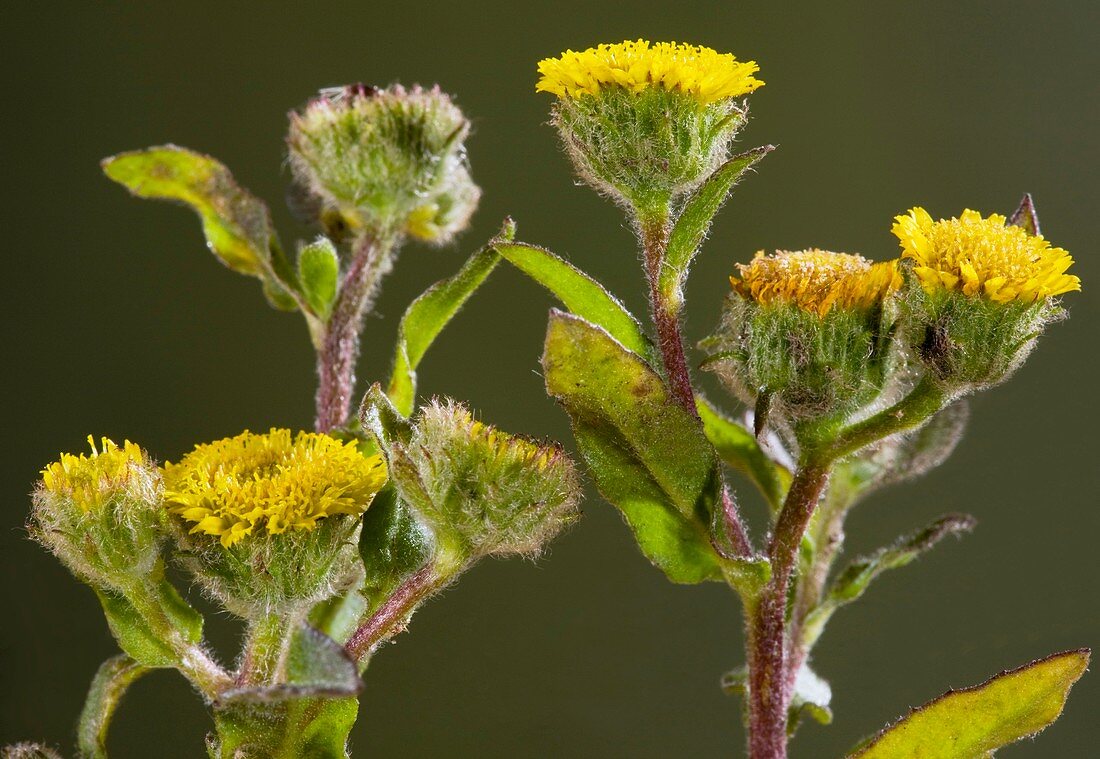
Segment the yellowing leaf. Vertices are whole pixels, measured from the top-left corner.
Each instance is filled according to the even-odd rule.
[[[1063,710],[1070,689],[1086,670],[1090,655],[1088,648],[1056,654],[994,677],[980,685],[958,691],[951,691],[919,708],[878,734],[870,743],[851,754],[850,759],[977,759],[990,756],[995,750],[1041,731],[1056,720]]]

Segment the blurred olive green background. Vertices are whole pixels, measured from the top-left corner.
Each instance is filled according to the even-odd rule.
[[[299,234],[284,205],[283,116],[319,88],[353,81],[441,83],[475,121],[469,156],[485,197],[472,229],[451,249],[406,249],[367,327],[361,379],[384,377],[398,320],[409,299],[450,272],[511,213],[523,239],[550,246],[602,280],[640,314],[645,305],[631,234],[614,206],[575,184],[546,119],[550,98],[534,92],[535,62],[566,48],[639,37],[695,41],[759,61],[767,86],[755,95],[742,145],[779,144],[724,209],[691,279],[688,336],[697,340],[713,325],[732,265],[760,248],[822,246],[885,258],[897,254],[890,218],[919,203],[939,217],[970,207],[1007,213],[1025,190],[1035,194],[1047,237],[1076,254],[1085,292],[1065,298],[1073,318],[1055,326],[1014,381],[974,400],[971,429],[952,460],[916,484],[875,495],[849,521],[849,554],[872,549],[948,510],[971,510],[982,522],[976,533],[877,583],[862,602],[839,613],[814,660],[834,688],[835,724],[802,729],[794,757],[833,757],[910,706],[1052,651],[1100,643],[1097,453],[1100,311],[1097,220],[1100,6],[1092,2],[765,3],[761,2],[592,3],[560,0],[546,3],[12,3],[2,11],[4,308],[4,414],[0,743],[33,737],[71,750],[73,725],[94,668],[115,650],[93,596],[24,535],[22,525],[36,471],[60,451],[81,449],[89,432],[138,441],[162,458],[175,458],[196,442],[272,425],[310,426],[314,375],[310,347],[301,318],[268,309],[255,282],[224,270],[204,249],[195,217],[180,208],[134,200],[101,176],[96,161],[113,152],[171,141],[216,155],[272,206],[286,243]],[[354,741],[356,756],[609,757],[729,756],[743,743],[738,702],[718,690],[719,674],[741,661],[740,608],[724,587],[674,587],[642,559],[616,513],[592,493],[583,520],[538,562],[486,562],[417,614],[410,631],[379,655],[370,670]],[[464,399],[502,427],[571,441],[565,416],[544,394],[537,363],[550,299],[503,266],[444,334],[423,365],[421,390]],[[138,683],[115,723],[112,742],[117,757],[200,757],[207,717],[180,677],[163,671]],[[1089,757],[1099,752],[1100,673],[1092,672],[1076,688],[1063,719],[1038,741],[1004,751],[1010,757]],[[237,626],[217,615],[208,622],[210,637],[226,658],[235,651]],[[762,514],[744,481],[737,482],[752,517]]]

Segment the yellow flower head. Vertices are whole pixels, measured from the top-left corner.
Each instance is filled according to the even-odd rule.
[[[382,456],[363,457],[353,442],[343,443],[325,434],[301,432],[293,438],[289,429],[274,429],[263,435],[245,432],[235,437],[197,446],[177,464],[166,463],[164,470],[166,494],[170,512],[194,524],[190,532],[219,536],[222,545],[227,548],[259,528],[275,535],[290,530],[312,530],[320,519],[339,514],[361,515],[388,479]]]
[[[730,277],[734,290],[744,297],[761,304],[790,303],[823,317],[835,306],[847,309],[869,308],[879,303],[886,296],[900,287],[902,281],[896,261],[874,263],[858,255],[810,249],[796,252],[778,251],[773,255],[765,255],[763,251],[758,252],[750,264],[737,264],[741,278]]]
[[[603,44],[581,52],[567,51],[557,58],[548,58],[539,62],[538,70],[541,75],[535,90],[553,93],[560,98],[577,98],[584,95],[595,95],[606,87],[622,87],[637,93],[654,86],[689,94],[705,105],[751,93],[765,83],[752,76],[760,69],[754,61],[738,62],[732,54],[721,54],[710,48],[679,43],[655,43],[639,40],[613,44]]]
[[[93,436],[89,435],[87,439],[91,449],[90,455],[62,454],[58,461],[51,464],[41,471],[44,490],[52,494],[67,496],[81,511],[88,512],[102,505],[110,495],[130,485],[137,474],[145,472],[148,465],[145,456],[139,446],[126,440],[121,448],[106,437],[101,438],[100,450],[97,450]]]
[[[977,211],[966,210],[957,218],[936,221],[921,207],[897,217],[892,230],[901,242],[903,257],[914,260],[913,271],[926,291],[956,290],[972,296],[984,296],[995,302],[1006,303],[1011,301],[1032,302],[1080,289],[1080,278],[1065,273],[1074,261],[1066,250],[1052,247],[1042,236],[1029,234],[1025,229],[1007,224],[1005,216],[993,214],[984,219]]]

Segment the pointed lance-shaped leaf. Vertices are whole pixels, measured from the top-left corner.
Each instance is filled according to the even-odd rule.
[[[648,361],[652,359],[652,347],[637,320],[622,304],[598,282],[576,267],[547,250],[533,245],[503,241],[494,246],[500,255],[555,295],[570,312],[604,329],[625,347]]]
[[[425,353],[443,329],[495,268],[500,259],[493,248],[494,240],[475,253],[454,276],[436,282],[410,304],[403,315],[399,328],[393,368],[387,394],[399,412],[406,416],[412,413],[415,404],[416,386],[416,370]],[[509,241],[514,234],[515,227],[509,218],[496,239]]]
[[[716,214],[739,179],[760,160],[775,148],[771,145],[765,145],[733,157],[716,170],[692,195],[683,208],[670,235],[660,279],[660,287],[665,297],[676,302],[681,300],[681,290],[689,268]]]
[[[946,694],[916,709],[853,751],[848,759],[895,759],[899,757],[920,757],[924,759],[980,759],[992,756],[994,751],[1042,731],[1060,716],[1073,685],[1086,671],[1090,656],[1090,649],[1080,649],[1052,655],[994,677],[980,685]]]
[[[691,583],[722,578],[720,559],[709,537],[712,515],[721,492],[717,460],[698,420],[670,399],[666,384],[640,356],[629,351],[605,330],[577,316],[554,310],[551,314],[542,362],[548,392],[559,400],[571,418],[578,444],[602,495],[622,511],[644,554],[674,582]]]

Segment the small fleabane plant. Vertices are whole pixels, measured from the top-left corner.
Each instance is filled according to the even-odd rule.
[[[416,369],[434,340],[499,258],[492,245],[512,239],[511,222],[457,274],[434,285],[410,305],[399,325],[390,379],[371,388],[355,417],[352,403],[362,321],[405,240],[445,245],[465,228],[479,198],[463,152],[470,123],[449,96],[434,88],[353,86],[325,91],[290,117],[289,162],[294,182],[290,205],[315,236],[298,244],[294,265],[284,256],[267,205],[237,185],[227,168],[209,157],[172,145],[124,154],[103,161],[106,174],[140,196],[181,201],[198,211],[210,250],[230,269],[259,278],[273,307],[302,312],[317,354],[316,432],[273,428],[205,443],[160,466],[136,443],[93,442],[90,454],[66,454],[45,468],[33,498],[30,533],[96,592],[122,653],[104,663],[93,682],[78,726],[78,755],[106,757],[108,729],[118,703],[132,682],[152,669],[174,668],[188,678],[212,711],[214,728],[205,741],[211,758],[346,757],[362,677],[373,654],[405,627],[419,605],[484,556],[534,555],[578,516],[579,480],[562,447],[500,432],[454,401],[433,398],[416,410]],[[243,650],[233,667],[222,664],[202,640],[203,619],[169,579],[173,565],[220,608],[243,621]],[[14,756],[54,755],[35,743],[6,748]]]
[[[742,423],[696,391],[680,330],[686,275],[716,213],[735,185],[772,147],[733,154],[732,141],[747,119],[747,96],[761,86],[756,64],[694,45],[639,41],[572,51],[539,62],[536,89],[555,96],[552,121],[582,181],[621,204],[637,231],[650,298],[652,339],[621,303],[591,278],[541,248],[500,240],[493,249],[551,290],[567,310],[551,312],[542,362],[547,389],[571,417],[578,447],[602,496],[620,509],[646,557],[676,583],[726,582],[741,599],[746,617],[746,664],[723,677],[723,687],[744,696],[749,755],[754,759],[782,759],[803,716],[830,722],[830,687],[809,666],[811,652],[836,609],[859,598],[881,572],[908,564],[945,537],[973,529],[973,516],[951,513],[836,572],[834,565],[843,548],[845,516],[856,502],[883,486],[911,479],[947,459],[968,421],[964,396],[1002,382],[1020,365],[1047,324],[1063,314],[1058,297],[1081,287],[1068,254],[1042,238],[1030,196],[1011,218],[966,211],[955,219],[935,221],[920,208],[896,219],[902,257],[882,262],[816,248],[763,254],[736,268],[716,331],[702,343],[704,368],[716,373],[745,410]],[[853,750],[852,757],[978,757],[1042,729],[1059,715],[1070,688],[1087,666],[1088,650],[1061,653],[930,704]],[[755,542],[726,483],[726,467],[745,473],[770,506],[771,520],[762,545]]]

